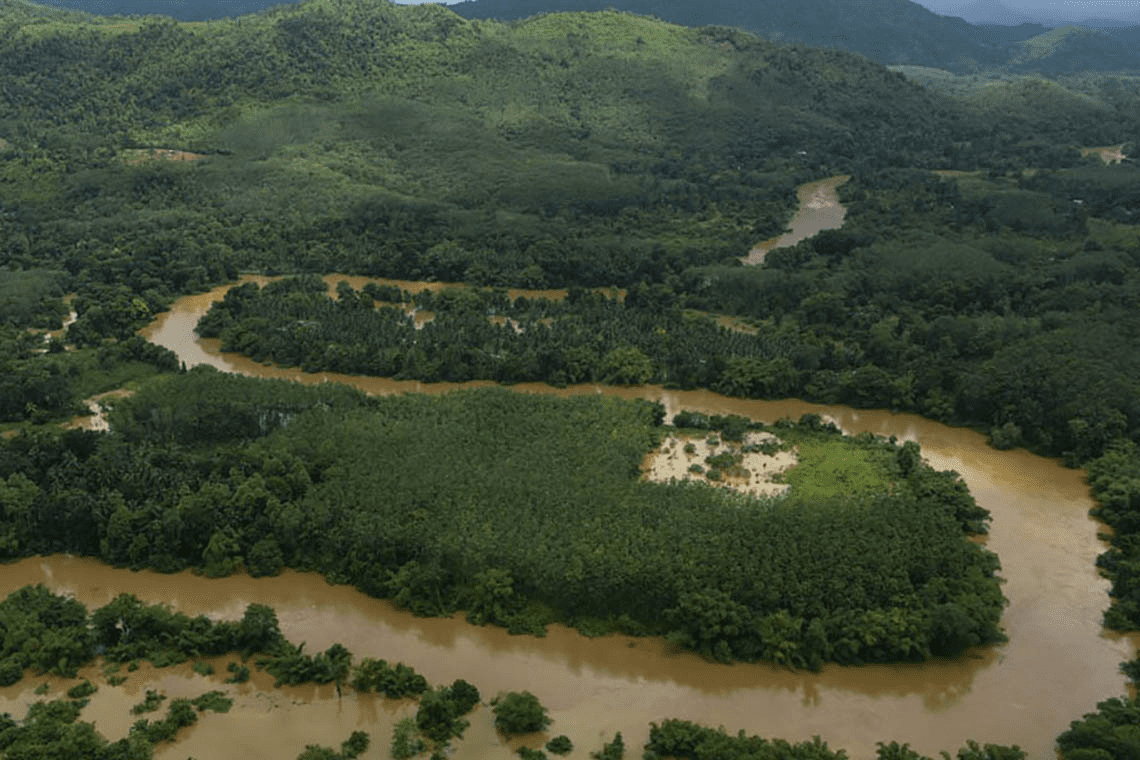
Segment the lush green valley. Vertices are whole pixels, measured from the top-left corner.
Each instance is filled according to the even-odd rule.
[[[1140,89],[1129,75],[1023,76],[1081,62],[1089,41],[1071,32],[1017,42],[1019,74],[952,75],[928,68],[891,71],[852,52],[780,45],[732,27],[685,28],[626,13],[550,14],[512,23],[465,19],[441,7],[333,0],[201,24],[98,18],[10,1],[0,6],[0,486],[0,553],[9,558],[64,551],[167,572],[193,567],[210,576],[309,568],[426,615],[466,610],[469,620],[532,633],[557,620],[587,631],[659,635],[717,660],[767,660],[794,667],[922,660],[1001,640],[997,558],[962,536],[986,521],[957,477],[922,466],[915,448],[869,437],[845,440],[811,420],[770,430],[803,447],[850,446],[865,488],[842,492],[836,470],[800,464],[789,496],[758,500],[706,486],[641,483],[635,474],[663,430],[659,407],[611,400],[534,398],[493,390],[447,396],[374,399],[336,385],[313,389],[179,369],[177,357],[134,334],[174,298],[250,271],[300,276],[232,289],[200,328],[254,359],[323,370],[427,380],[670,385],[757,398],[791,397],[905,411],[986,430],[996,448],[1025,447],[1086,467],[1113,545],[1098,564],[1115,585],[1105,624],[1120,631],[1140,627],[1140,458],[1138,173],[1128,164],[1106,167],[1077,148],[1128,143],[1140,125]],[[742,267],[738,257],[787,225],[802,181],[847,172],[845,227],[769,254],[761,267]],[[842,757],[818,742],[794,746],[672,721],[654,727],[646,752],[660,757]],[[65,702],[0,725],[0,754],[68,724],[94,757],[139,757],[194,716],[187,704],[125,744],[99,743]],[[1135,697],[1109,700],[1058,739],[1067,760],[1134,755]],[[28,611],[3,612],[6,679],[22,668],[58,669],[59,657],[27,659],[23,627],[66,650],[68,636],[42,633]],[[283,643],[265,663],[283,683],[322,678],[348,662],[341,650],[311,657]],[[315,274],[330,272],[468,284],[433,294],[342,287],[332,299]],[[55,429],[94,394],[126,386],[137,392],[116,405],[110,433]],[[45,598],[52,620],[77,625],[74,665],[95,650],[79,611]],[[238,650],[235,630],[178,622],[215,652]],[[461,722],[462,689],[421,699],[421,707]],[[570,288],[566,300],[509,299],[506,286]],[[1017,749],[969,744],[958,758],[1019,758]],[[688,417],[689,424],[727,436],[741,421]],[[918,758],[907,746],[881,744],[879,758]],[[405,311],[411,306],[435,316],[419,329]],[[352,757],[359,742],[314,757]],[[622,300],[588,290],[619,286]]]

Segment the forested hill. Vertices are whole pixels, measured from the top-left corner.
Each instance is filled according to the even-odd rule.
[[[1059,35],[1033,23],[1012,27],[974,26],[957,17],[940,16],[909,0],[761,0],[745,3],[735,0],[712,0],[698,3],[688,0],[568,0],[466,0],[450,7],[467,18],[516,19],[551,11],[594,10],[611,7],[691,26],[713,24],[739,26],[773,40],[800,42],[816,46],[840,48],[858,52],[880,63],[933,66],[956,71],[972,71],[981,66],[1016,71],[1039,71],[1053,74],[1083,71],[1119,71],[1140,68],[1140,58],[1124,39],[1094,30],[1066,31]]]
[[[325,271],[533,286],[629,284],[731,257],[784,227],[800,181],[875,165],[976,166],[1016,153],[991,115],[972,114],[875,63],[843,51],[781,46],[736,29],[682,27],[625,13],[549,14],[516,24],[466,20],[439,6],[324,0],[198,26],[159,19],[95,19],[13,3],[0,13],[0,59],[5,62],[0,111],[0,203],[5,206],[0,265],[49,266],[146,292],[180,291],[225,278],[238,268]],[[1103,144],[1118,132],[1106,115],[1075,116],[1040,124],[1066,143]],[[199,154],[196,161],[138,163],[143,148],[179,149]]]
[[[621,10],[688,26],[724,25],[743,28],[776,42],[794,42],[858,52],[881,64],[920,65],[971,73],[980,69],[1057,74],[1090,71],[1128,71],[1140,69],[1140,57],[1133,44],[1140,28],[1084,29],[1078,34],[1065,33],[1062,46],[1046,27],[1028,23],[1013,27],[973,25],[958,17],[940,16],[909,0],[758,0],[746,3],[739,0],[617,0],[466,0],[449,7],[467,19],[517,20],[541,13],[582,11]],[[103,17],[151,15],[167,16],[183,21],[206,21],[255,13],[277,4],[272,0],[43,0],[44,15],[67,8]],[[6,0],[9,7],[22,3]]]

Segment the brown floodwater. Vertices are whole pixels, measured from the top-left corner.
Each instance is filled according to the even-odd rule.
[[[289,571],[276,578],[235,577],[211,580],[185,573],[174,575],[117,570],[88,559],[60,556],[29,559],[3,567],[6,589],[40,581],[97,607],[123,591],[191,613],[235,620],[251,601],[274,606],[286,635],[314,652],[340,641],[357,655],[407,662],[436,684],[464,678],[479,687],[486,700],[499,691],[527,689],[539,696],[555,720],[548,733],[525,743],[533,747],[562,732],[575,742],[574,758],[584,758],[620,730],[634,754],[647,737],[649,723],[673,717],[800,742],[816,735],[855,758],[873,757],[877,741],[899,740],[928,755],[959,748],[967,740],[1020,745],[1036,759],[1054,756],[1054,737],[1101,700],[1128,689],[1117,665],[1135,654],[1135,638],[1106,633],[1099,624],[1109,585],[1095,572],[1095,556],[1103,550],[1083,473],[1023,451],[995,451],[976,433],[912,416],[790,401],[770,402],[726,398],[708,391],[669,391],[658,386],[618,387],[587,385],[558,389],[539,384],[519,384],[513,390],[562,396],[600,394],[660,401],[671,415],[682,408],[769,421],[814,412],[834,421],[849,433],[866,431],[920,442],[931,465],[958,471],[994,520],[985,544],[1002,558],[1003,591],[1011,602],[1002,620],[1010,642],[973,650],[962,658],[912,665],[825,668],[819,673],[795,672],[765,664],[718,665],[672,647],[661,640],[614,636],[592,639],[556,625],[545,638],[515,637],[500,629],[471,626],[461,618],[422,619],[314,575]],[[272,679],[257,673],[248,685],[223,685],[226,658],[219,658],[214,677],[196,675],[186,666],[158,671],[143,667],[118,688],[103,685],[83,714],[111,739],[124,735],[135,717],[128,713],[150,687],[176,698],[221,687],[237,700],[228,715],[206,714],[157,758],[292,758],[311,742],[337,747],[353,730],[370,731],[374,744],[363,758],[386,758],[393,723],[412,712],[411,704],[347,691],[338,699],[332,686],[272,688]],[[373,394],[438,393],[493,383],[433,384],[279,368],[218,351],[218,340],[201,340],[193,333],[198,320],[232,285],[181,299],[142,332],[149,340],[174,350],[186,365],[208,364],[224,371],[307,383],[344,382]],[[800,187],[801,208],[791,223],[794,232],[754,248],[748,263],[760,263],[765,252],[841,224],[844,212],[835,190],[848,177],[835,177]],[[508,759],[521,741],[505,742],[496,734],[488,707],[477,707],[456,759]],[[45,680],[57,696],[75,680],[34,678],[0,691],[0,709],[20,713]],[[368,282],[394,285],[413,293],[449,284],[332,275],[324,277],[332,294],[341,279],[360,289]],[[512,297],[563,299],[565,291],[511,290]],[[103,682],[97,666],[83,674]],[[241,281],[268,282],[268,277],[248,276]]]
[[[554,733],[568,733],[585,754],[618,729],[634,747],[645,741],[649,722],[675,717],[797,741],[816,735],[859,758],[873,756],[875,741],[899,740],[926,754],[959,748],[967,739],[1023,746],[1036,758],[1052,757],[1055,736],[1101,700],[1127,691],[1117,665],[1135,653],[1135,639],[1105,632],[1099,624],[1109,585],[1095,570],[1095,557],[1106,548],[1096,532],[1104,527],[1086,514],[1092,503],[1081,472],[1023,451],[997,451],[987,446],[982,435],[912,416],[790,401],[769,402],[728,398],[708,391],[671,391],[657,386],[611,387],[589,385],[558,389],[539,384],[520,384],[515,391],[564,396],[599,393],[661,401],[671,414],[682,408],[768,420],[814,412],[831,419],[851,434],[864,431],[918,441],[934,467],[957,470],[994,519],[986,544],[1002,558],[1003,591],[1011,602],[1002,620],[1010,642],[972,651],[961,659],[913,665],[825,668],[819,673],[794,672],[767,665],[719,665],[673,649],[660,640],[614,636],[594,640],[556,626],[545,639],[508,636],[502,629],[471,627],[460,619],[419,619],[346,588],[330,586],[316,576],[288,573],[273,579],[236,578],[209,580],[187,574],[171,576],[114,570],[91,561],[62,557],[32,559],[5,567],[9,589],[37,579],[70,591],[86,602],[99,605],[123,590],[185,610],[236,618],[251,600],[274,605],[290,638],[307,641],[311,651],[341,640],[355,653],[407,662],[436,683],[465,677],[489,696],[500,690],[531,690],[552,710]],[[178,746],[180,758],[191,745],[198,759],[227,756],[205,750],[215,739],[255,731],[267,748],[244,757],[280,757],[283,744],[313,728],[320,736],[336,703],[336,736],[347,736],[350,724],[388,727],[401,707],[384,713],[362,697],[349,702],[313,689],[311,699],[286,698],[275,692],[250,705],[279,699],[271,713],[297,712],[282,728],[264,731],[268,717],[242,702],[227,716],[211,716]],[[146,337],[175,351],[188,366],[206,363],[228,372],[309,382],[344,381],[370,393],[443,392],[490,383],[433,384],[300,371],[266,366],[236,355],[217,353],[217,342],[195,339],[194,324],[228,286],[181,299],[143,332]],[[510,750],[497,739],[486,713],[477,713],[457,757],[507,758]]]
[[[840,175],[801,185],[797,191],[799,206],[789,225],[788,231],[778,236],[757,244],[742,261],[749,265],[757,265],[762,263],[767,253],[773,249],[791,246],[826,229],[836,229],[842,225],[847,209],[839,202],[838,187],[850,179],[850,175]]]

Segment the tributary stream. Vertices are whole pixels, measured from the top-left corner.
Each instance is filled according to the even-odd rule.
[[[987,546],[1001,557],[1008,607],[1003,618],[1008,644],[974,650],[958,660],[911,665],[824,668],[820,673],[798,672],[763,664],[720,665],[671,647],[661,640],[613,636],[592,639],[555,625],[546,637],[510,636],[502,629],[471,626],[462,619],[421,619],[346,587],[329,586],[320,576],[287,572],[276,578],[233,577],[221,579],[116,570],[94,561],[63,556],[28,559],[2,567],[5,589],[37,582],[71,593],[92,608],[125,591],[192,613],[236,619],[251,601],[275,607],[286,635],[314,652],[341,641],[359,658],[369,656],[405,662],[437,684],[463,678],[478,686],[486,700],[501,690],[529,690],[538,696],[555,720],[546,737],[566,733],[576,744],[572,757],[583,758],[621,730],[631,757],[639,756],[650,723],[673,717],[799,742],[816,735],[855,758],[873,757],[877,741],[899,740],[928,755],[961,747],[967,739],[1022,746],[1035,758],[1053,758],[1055,736],[1101,700],[1127,691],[1118,663],[1134,655],[1134,640],[1103,631],[1100,622],[1109,584],[1095,571],[1095,557],[1107,547],[1096,535],[1105,528],[1086,514],[1092,505],[1082,472],[1024,452],[989,449],[982,435],[912,416],[790,401],[772,402],[731,399],[706,391],[670,391],[657,386],[629,387],[516,385],[515,391],[565,396],[596,393],[660,400],[671,414],[681,408],[769,420],[815,412],[833,420],[849,433],[865,431],[917,441],[934,467],[959,471],[979,503],[994,514]],[[102,686],[83,715],[110,738],[124,736],[133,718],[126,713],[152,687],[175,697],[225,687],[238,698],[230,714],[208,714],[156,755],[163,759],[294,758],[309,742],[337,746],[354,730],[370,731],[374,745],[362,758],[387,758],[393,722],[412,711],[412,705],[351,692],[338,699],[332,686],[273,690],[270,677],[256,673],[250,685],[223,687],[225,658],[211,679],[191,674],[188,667],[133,673],[121,687]],[[304,382],[345,381],[370,393],[447,392],[461,386],[344,376],[271,367],[217,350],[217,342],[195,338],[196,321],[230,286],[181,299],[143,332],[150,340],[174,350],[188,367],[205,362],[225,371]],[[509,758],[518,743],[499,740],[486,705],[477,708],[455,758]],[[74,681],[34,678],[0,691],[0,710],[21,714],[39,683],[53,681],[52,697]],[[396,283],[416,291],[422,283]]]

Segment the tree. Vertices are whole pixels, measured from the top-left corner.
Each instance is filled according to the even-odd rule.
[[[614,349],[607,353],[602,360],[601,371],[603,382],[626,385],[639,385],[648,382],[654,374],[653,362],[641,349],[629,346]]]
[[[411,717],[406,717],[397,722],[394,728],[391,753],[394,760],[406,760],[422,752],[426,749],[424,741],[420,737],[416,719]]]
[[[277,540],[272,536],[266,536],[251,547],[248,560],[248,567],[250,575],[254,577],[265,576],[273,576],[278,574],[284,565],[285,560]]]
[[[604,744],[602,749],[598,752],[591,753],[591,757],[595,760],[623,760],[625,748],[623,738],[621,732],[617,732],[611,742]]]
[[[471,711],[480,701],[480,694],[477,688],[468,682],[462,679],[457,679],[447,690],[447,696],[454,703],[457,715],[464,715]]]
[[[239,624],[236,645],[242,650],[249,653],[267,651],[274,647],[283,640],[275,610],[267,605],[251,603],[247,607]]]
[[[478,573],[475,577],[467,618],[469,622],[478,625],[489,623],[505,626],[509,624],[509,617],[518,609],[520,600],[515,594],[513,577],[507,570],[492,568]]]
[[[554,754],[561,755],[565,755],[572,751],[573,745],[570,739],[565,735],[560,735],[551,739],[546,745],[546,750]]]
[[[423,694],[416,715],[416,724],[421,732],[439,744],[444,744],[452,738],[461,736],[469,723],[461,719],[456,702],[452,700],[447,689],[434,689]]]
[[[204,574],[209,577],[223,577],[234,573],[242,562],[239,545],[232,529],[215,530],[203,554]]]
[[[505,734],[520,734],[544,730],[552,721],[536,696],[528,691],[510,692],[496,699],[492,704],[496,727]]]

